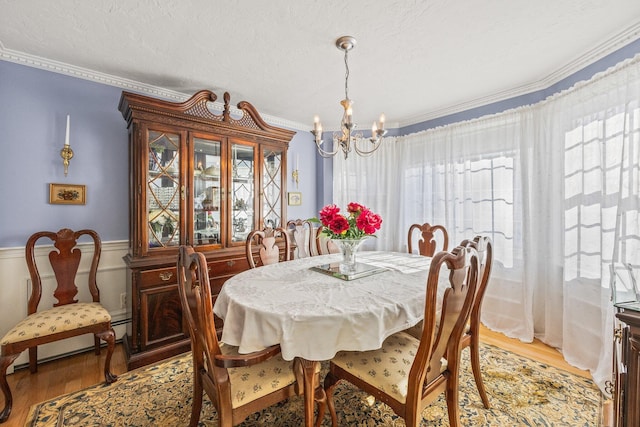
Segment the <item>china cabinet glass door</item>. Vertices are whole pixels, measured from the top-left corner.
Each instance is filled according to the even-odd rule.
[[[193,154],[194,158],[193,181],[193,235],[190,240],[195,245],[222,245],[221,234],[221,199],[224,187],[221,177],[221,142],[199,138],[194,138],[194,149]]]
[[[148,165],[146,197],[147,207],[147,231],[149,248],[179,246],[180,231],[179,229],[180,219],[181,184],[180,179],[180,134],[149,130],[147,139]]]
[[[263,149],[262,193],[261,201],[262,205],[262,214],[265,227],[277,228],[282,226],[282,181],[282,151],[267,147]]]
[[[255,180],[254,165],[254,147],[252,146],[233,143],[231,146],[231,214],[231,242],[245,242],[247,236],[254,226],[254,209],[255,191],[254,184]]]

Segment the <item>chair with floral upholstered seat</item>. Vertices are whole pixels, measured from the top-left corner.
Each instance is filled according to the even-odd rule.
[[[31,280],[31,292],[28,302],[27,317],[11,328],[0,341],[0,384],[5,400],[5,406],[0,415],[0,422],[5,422],[11,413],[12,405],[12,395],[6,377],[6,370],[24,350],[29,350],[29,365],[31,373],[37,372],[37,346],[80,335],[94,334],[94,350],[96,355],[100,355],[100,339],[108,343],[104,369],[105,383],[112,383],[118,377],[110,372],[110,364],[115,345],[115,333],[112,327],[110,314],[101,304],[96,278],[101,251],[101,242],[97,233],[92,230],[74,231],[66,228],[55,232],[44,231],[35,233],[28,239],[25,250],[27,264]],[[47,238],[53,241],[54,249],[47,255],[57,285],[53,294],[57,301],[52,308],[43,308],[39,306],[43,291],[42,281],[36,259],[35,244],[42,238]],[[75,282],[83,250],[77,241],[83,236],[89,236],[92,240],[92,252],[90,268],[88,274],[88,287],[91,298],[91,302],[82,302],[77,299],[78,291]]]
[[[479,350],[479,339],[481,319],[481,308],[484,296],[488,285],[491,272],[493,255],[491,239],[487,236],[482,236],[478,235],[472,240],[464,239],[459,246],[471,246],[477,250],[479,259],[479,267],[478,282],[470,317],[461,340],[461,350],[470,346],[470,357],[475,383],[482,401],[485,408],[489,409],[490,405],[481,376]],[[423,323],[421,322],[416,325],[406,330],[406,332],[419,339],[422,333]]]
[[[454,427],[459,425],[458,387],[459,383],[459,367],[462,335],[469,317],[478,280],[478,254],[472,247],[458,247],[451,252],[442,251],[436,254],[431,261],[426,287],[424,326],[420,340],[403,331],[386,338],[380,349],[365,352],[347,351],[338,353],[332,360],[324,384],[333,426],[337,425],[337,416],[333,400],[333,393],[339,381],[346,380],[392,408],[394,412],[404,419],[408,427],[420,426],[422,410],[444,391],[447,405],[449,424]],[[448,285],[439,298],[438,284],[441,275],[448,278]],[[442,299],[441,312],[437,313],[437,298]]]
[[[262,230],[252,230],[247,237],[245,249],[246,255],[250,268],[256,268],[257,266],[277,263],[281,261],[288,261],[291,259],[290,242],[287,231],[281,227],[275,228],[267,227]]]
[[[292,363],[282,359],[279,345],[275,345],[262,350],[247,354],[239,354],[236,347],[219,342],[216,332],[210,284],[205,256],[188,246],[180,246],[177,267],[179,293],[184,315],[187,321],[191,343],[193,363],[193,399],[190,426],[197,427],[202,409],[203,391],[207,393],[218,414],[218,426],[229,427],[239,424],[248,416],[295,395],[303,393],[302,380],[302,368],[297,359]],[[320,410],[324,411],[324,402],[320,402]]]

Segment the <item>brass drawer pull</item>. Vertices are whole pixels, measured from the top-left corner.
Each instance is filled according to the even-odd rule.
[[[615,378],[613,381],[609,380],[605,381],[605,392],[611,395],[613,395],[615,391],[615,386],[616,386],[615,382]]]
[[[160,279],[164,281],[168,281],[173,277],[173,273],[171,272],[161,272],[163,273],[159,273],[159,275]]]
[[[234,264],[235,266],[235,261],[231,260],[227,261],[227,266],[232,267]]]

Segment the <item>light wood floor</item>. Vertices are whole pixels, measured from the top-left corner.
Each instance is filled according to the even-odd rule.
[[[37,374],[30,375],[28,368],[19,370],[7,378],[12,391],[14,400],[12,413],[9,419],[3,426],[23,426],[27,416],[30,406],[53,397],[82,389],[105,380],[102,373],[105,351],[103,350],[100,357],[96,357],[93,352],[89,352],[50,362],[40,365]],[[523,343],[518,340],[508,338],[502,334],[483,328],[481,334],[481,341],[506,349],[510,351],[574,373],[581,376],[590,377],[588,372],[580,370],[569,365],[564,361],[560,353],[537,340],[530,344]],[[123,347],[118,343],[112,359],[112,370],[116,375],[126,372],[126,366]]]

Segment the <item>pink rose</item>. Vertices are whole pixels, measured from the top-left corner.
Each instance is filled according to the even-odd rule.
[[[323,225],[328,226],[333,220],[337,216],[339,216],[340,208],[334,204],[327,205],[319,212],[320,219]]]
[[[350,203],[349,203],[347,207],[347,211],[351,213],[356,213],[362,211],[366,209],[367,208],[362,205],[354,202]]]
[[[373,234],[380,229],[382,221],[380,215],[374,213],[367,209],[364,209],[356,219],[356,224],[359,229],[363,231],[367,234]]]

